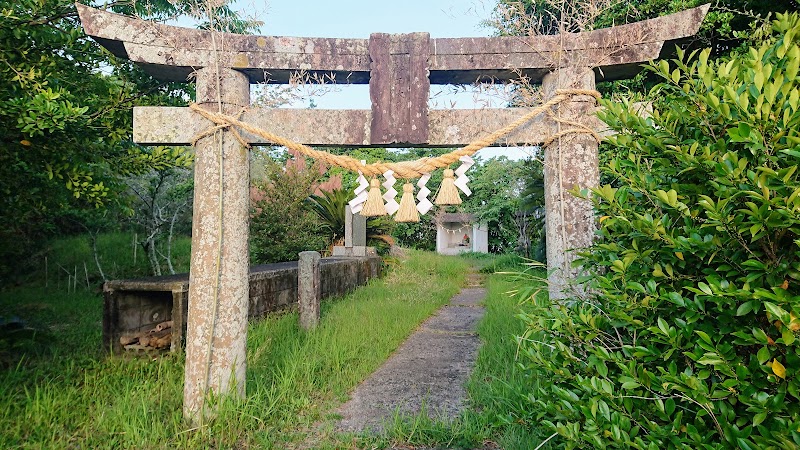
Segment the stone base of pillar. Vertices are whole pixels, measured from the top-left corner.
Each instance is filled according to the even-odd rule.
[[[377,256],[377,252],[374,247],[356,246],[352,247],[338,246],[334,246],[332,254],[333,257],[358,257],[373,256]]]
[[[319,324],[320,316],[321,282],[320,259],[320,253],[313,251],[299,252],[298,269],[298,291],[299,323],[301,328],[305,330],[309,330],[314,328]]]

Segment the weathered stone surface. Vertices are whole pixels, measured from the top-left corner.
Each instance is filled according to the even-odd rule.
[[[249,160],[247,150],[238,143],[229,131],[220,130],[198,141],[195,147],[194,197],[184,395],[184,416],[196,423],[203,420],[203,415],[210,413],[204,403],[208,393],[245,396],[246,340],[248,310],[249,266]],[[249,105],[249,81],[243,74],[227,69],[214,70],[209,68],[197,71],[197,101],[204,108],[233,112]]]
[[[352,220],[352,247],[361,247],[366,246],[367,240],[367,218],[360,214],[354,214]]]
[[[374,247],[358,246],[351,247],[337,246],[333,246],[332,257],[341,257],[345,258],[354,257],[373,257],[379,255]]]
[[[299,322],[302,329],[307,330],[315,328],[319,324],[320,314],[321,284],[320,259],[320,253],[313,251],[307,251],[299,253],[298,272],[298,290]]]
[[[213,67],[218,58],[222,66],[240,69],[254,82],[287,83],[294,72],[301,71],[319,75],[330,74],[340,83],[368,83],[370,78],[370,60],[367,39],[305,38],[239,35],[223,33],[215,34],[217,52],[210,32],[156,24],[79,5],[78,10],[86,32],[116,55],[137,62],[155,77],[172,81],[186,81],[196,67]],[[430,40],[430,82],[434,84],[472,83],[478,80],[505,80],[517,78],[520,71],[538,83],[551,68],[568,66],[578,60],[591,62],[602,79],[609,80],[627,77],[640,70],[637,64],[659,57],[663,50],[672,52],[673,42],[694,35],[708,11],[709,5],[695,8],[650,20],[598,30],[561,36],[467,38],[443,38]]]
[[[575,188],[581,190],[599,186],[598,144],[590,134],[569,134],[556,140],[545,149],[544,175],[545,190],[547,257],[549,276],[549,291],[551,299],[560,299],[569,295],[571,288],[579,288],[572,283],[578,274],[577,269],[570,267],[576,257],[575,251],[591,245],[596,227],[592,204],[588,199],[580,199],[567,192]],[[554,97],[556,89],[595,89],[594,73],[588,70],[583,72],[569,69],[559,69],[544,78],[543,87],[545,98]],[[596,107],[594,98],[590,96],[576,96],[557,106],[554,115],[558,119],[591,125],[587,120]],[[574,128],[568,124],[562,124],[563,129]]]
[[[371,112],[367,110],[337,110],[266,108],[251,108],[239,119],[252,125],[296,142],[317,146],[362,147],[370,145]],[[429,143],[417,146],[434,147],[447,147],[462,146],[491,133],[531,111],[529,108],[503,108],[505,109],[429,110]],[[212,126],[212,122],[199,116],[188,108],[174,107],[135,107],[134,112],[134,141],[144,145],[188,145],[198,135]],[[493,145],[496,146],[538,145],[552,134],[552,124],[541,114]],[[265,139],[242,132],[243,139],[254,145],[270,145]],[[412,147],[416,145],[386,143],[387,147],[395,146]]]
[[[116,280],[107,282],[104,286],[103,348],[116,353],[123,351],[118,339],[122,334],[149,329],[162,320],[174,320],[172,351],[181,350],[185,341],[187,300],[189,287],[189,274],[129,280]],[[298,293],[298,262],[283,263],[255,266],[251,268],[249,278],[249,320],[256,320],[268,314],[297,305]],[[380,275],[381,259],[377,255],[358,258],[324,258],[320,261],[321,299],[344,294]]]
[[[372,104],[371,144],[423,144],[428,142],[429,137],[428,102],[430,90],[429,70],[430,38],[428,33],[393,34],[375,33],[370,36],[369,46],[370,58],[370,96]]]
[[[353,247],[353,222],[354,216],[351,208],[349,205],[345,205],[345,224],[344,243],[344,247]]]
[[[286,83],[297,71],[304,71],[308,74],[333,75],[338,83],[368,83],[369,63],[366,39],[341,39],[239,35],[227,33],[212,33],[208,31],[170,26],[111,13],[78,4],[77,6],[85,31],[117,56],[139,63],[147,71],[157,78],[173,81],[186,81],[196,68],[215,67],[218,56],[221,66],[241,69],[253,83]]]
[[[540,82],[552,68],[576,66],[594,67],[599,80],[611,80],[627,78],[641,70],[640,63],[659,57],[663,51],[672,52],[675,41],[694,35],[708,11],[709,5],[699,7],[673,14],[630,24],[586,32],[547,36],[523,37],[442,38],[432,40],[431,71],[431,83],[439,84],[511,79],[518,77],[516,70],[531,78],[531,82]]]

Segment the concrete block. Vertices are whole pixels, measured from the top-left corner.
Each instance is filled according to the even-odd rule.
[[[367,234],[366,229],[367,229],[366,224],[367,218],[359,214],[354,214],[352,220],[352,247],[366,246],[366,238]]]
[[[345,247],[353,247],[353,222],[354,214],[353,214],[350,206],[346,204],[345,209],[345,232],[344,241]]]
[[[334,246],[332,256],[335,257],[377,257],[377,250],[373,247],[356,246],[352,247]]]
[[[319,252],[309,251],[299,253],[298,278],[298,298],[300,327],[306,330],[313,329],[319,324],[320,312],[321,285],[320,258]]]
[[[186,336],[189,281],[188,273],[178,275],[132,280],[117,280],[107,282],[104,287],[103,346],[108,352],[121,353],[125,351],[119,340],[121,335],[134,333],[151,328],[161,320],[172,320],[174,324],[170,351],[182,351]],[[295,307],[298,300],[298,262],[288,262],[251,267],[250,273],[248,318],[255,321],[270,313]],[[380,274],[381,260],[375,254],[374,249],[368,247],[364,250],[368,257],[326,258],[321,260],[321,299],[345,294]]]

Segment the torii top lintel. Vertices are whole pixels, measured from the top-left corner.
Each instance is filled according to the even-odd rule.
[[[695,35],[709,9],[709,4],[658,18],[588,32],[549,36],[523,37],[437,38],[430,39],[428,33],[414,33],[407,35],[374,34],[368,39],[313,38],[260,36],[223,33],[218,42],[220,51],[214,51],[210,32],[158,24],[76,4],[85,31],[117,56],[128,59],[141,65],[154,77],[168,81],[185,81],[196,68],[214,66],[217,56],[221,67],[235,68],[247,74],[253,83],[287,83],[292,74],[298,71],[335,75],[335,82],[365,84],[370,80],[371,63],[382,46],[374,44],[376,39],[383,40],[389,45],[382,50],[393,55],[423,52],[431,84],[460,84],[491,80],[502,81],[518,77],[520,72],[536,82],[560,63],[566,65],[577,60],[590,62],[602,80],[624,79],[639,71],[639,64],[659,57],[665,45]]]
[[[479,81],[506,81],[525,75],[532,83],[540,82],[546,74],[560,67],[593,67],[598,79],[618,79],[633,75],[640,70],[639,64],[659,57],[666,43],[690,37],[696,33],[709,9],[707,5],[650,20],[593,31],[563,35],[530,37],[430,38],[429,33],[390,34],[376,33],[365,39],[275,37],[221,33],[169,26],[111,13],[77,4],[85,32],[115,54],[139,64],[154,77],[168,81],[186,81],[197,70],[205,68],[228,68],[244,73],[251,83],[287,83],[298,73],[322,75],[325,82],[370,84],[371,111],[350,111],[345,114],[315,110],[314,114],[326,116],[326,121],[342,119],[327,129],[336,131],[334,136],[313,129],[287,133],[297,141],[310,144],[340,146],[363,145],[399,146],[457,146],[470,132],[453,133],[452,125],[464,122],[461,113],[428,111],[430,84],[461,84]],[[143,108],[134,109],[134,139],[140,143],[187,143],[186,126],[172,127],[174,137],[165,141],[162,116],[169,113],[163,108],[142,112]],[[536,143],[541,136],[530,135],[517,142]],[[491,117],[503,115],[493,109]],[[473,117],[470,124],[482,122]],[[183,115],[187,111],[172,111]]]

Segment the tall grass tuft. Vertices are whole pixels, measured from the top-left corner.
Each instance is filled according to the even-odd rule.
[[[34,265],[37,269],[27,276],[26,281],[31,284],[45,286],[52,290],[65,292],[69,290],[98,290],[103,282],[103,275],[108,279],[116,279],[149,276],[153,275],[145,250],[141,246],[141,237],[129,232],[99,233],[96,242],[97,255],[96,259],[89,235],[78,235],[54,240],[47,245],[45,251],[35,256]],[[186,236],[175,236],[171,249],[172,263],[177,273],[186,273],[189,269],[191,238]],[[166,275],[166,263],[162,261],[162,270]]]

